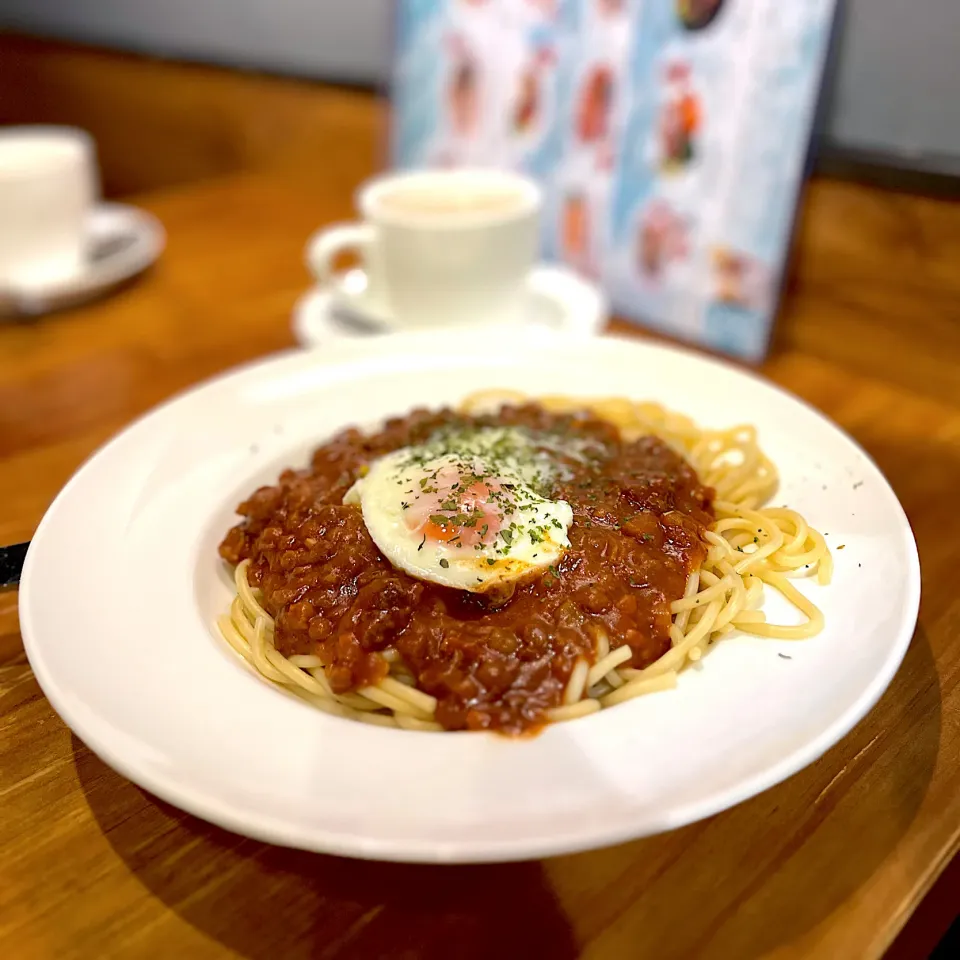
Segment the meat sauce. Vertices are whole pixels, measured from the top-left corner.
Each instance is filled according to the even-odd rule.
[[[309,470],[286,470],[277,485],[259,488],[237,508],[244,520],[225,535],[219,554],[231,565],[250,558],[249,580],[262,589],[262,603],[276,620],[275,644],[282,654],[316,654],[324,662],[331,687],[339,693],[377,682],[388,670],[376,651],[395,647],[423,690],[438,698],[436,720],[447,729],[493,729],[516,734],[542,726],[547,709],[558,705],[577,658],[595,661],[598,629],[606,631],[612,649],[628,643],[634,668],[647,666],[669,650],[670,602],[682,596],[687,576],[705,559],[704,530],[713,521],[711,489],[701,485],[694,470],[657,437],[625,442],[608,422],[585,415],[554,415],[535,405],[503,408],[496,416],[465,416],[449,411],[418,411],[390,421],[375,435],[347,429],[316,450]],[[592,438],[599,454],[568,469],[547,496],[568,501],[574,513],[569,546],[558,563],[508,597],[487,598],[420,581],[393,567],[381,554],[366,530],[359,507],[341,501],[364,467],[385,453],[424,442],[440,428],[506,426]]]

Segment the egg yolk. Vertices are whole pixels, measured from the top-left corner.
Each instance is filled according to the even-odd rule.
[[[515,511],[508,491],[500,479],[461,473],[456,467],[448,466],[421,481],[421,488],[405,513],[405,521],[410,530],[423,536],[429,541],[453,546],[476,547],[494,543],[506,517]]]

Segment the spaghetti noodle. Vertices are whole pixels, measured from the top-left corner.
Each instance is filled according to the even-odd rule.
[[[633,651],[625,642],[613,643],[604,628],[594,628],[595,650],[573,663],[559,702],[543,711],[546,722],[569,721],[640,696],[674,687],[683,668],[700,660],[712,645],[735,630],[759,636],[790,640],[812,637],[824,627],[820,610],[791,583],[791,576],[815,576],[821,585],[830,582],[833,564],[823,536],[793,510],[764,506],[779,485],[776,467],[760,449],[754,427],[741,425],[727,430],[704,430],[686,417],[655,404],[616,399],[588,401],[566,397],[544,397],[535,402],[547,412],[561,414],[585,411],[614,426],[626,442],[655,435],[693,466],[702,483],[714,489],[714,521],[704,533],[706,557],[687,577],[683,595],[670,603],[669,650],[641,669],[629,665]],[[236,596],[229,611],[217,621],[224,639],[261,677],[329,713],[367,723],[419,731],[443,731],[436,717],[438,699],[416,686],[416,678],[393,645],[378,651],[387,675],[347,692],[334,692],[321,657],[311,654],[282,655],[274,644],[275,620],[261,603],[260,592],[248,582],[249,558],[235,567]],[[762,607],[764,584],[779,592],[805,618],[798,624],[768,623]],[[461,412],[475,416],[504,404],[530,402],[519,393],[485,392],[467,398]]]

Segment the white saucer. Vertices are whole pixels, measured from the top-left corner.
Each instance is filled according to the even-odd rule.
[[[531,270],[527,284],[524,327],[592,337],[601,330],[608,317],[608,305],[604,293],[595,285],[562,266],[541,264]],[[335,306],[330,291],[315,286],[299,300],[294,309],[292,325],[295,336],[301,347],[313,348],[335,339],[354,339],[396,332],[371,316],[364,315]],[[363,289],[366,279],[361,270],[348,271],[344,283],[350,288]]]
[[[81,272],[66,280],[40,285],[8,287],[0,289],[0,318],[37,316],[88,301],[104,294],[114,287],[140,273],[158,259],[165,245],[165,233],[159,221],[149,213],[126,204],[102,203],[91,211],[86,227],[88,257]]]

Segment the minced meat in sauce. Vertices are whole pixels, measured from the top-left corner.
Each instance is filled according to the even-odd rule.
[[[627,664],[642,669],[669,650],[670,602],[682,596],[687,577],[706,557],[703,532],[712,521],[712,490],[701,485],[695,471],[667,445],[653,436],[625,442],[611,424],[588,415],[556,415],[534,404],[505,408],[493,416],[465,416],[449,411],[418,411],[389,421],[374,435],[347,429],[316,450],[309,470],[283,472],[276,486],[262,487],[237,507],[244,520],[225,535],[219,554],[232,565],[250,557],[249,580],[262,589],[262,604],[276,620],[275,642],[281,654],[316,654],[324,662],[331,687],[338,693],[376,682],[387,674],[387,664],[375,653],[389,646],[397,649],[421,688],[439,700],[435,719],[447,729],[493,729],[516,734],[542,726],[546,709],[557,706],[577,658],[595,661],[598,627],[606,631],[612,649],[628,643],[634,653]],[[493,600],[415,579],[389,564],[366,531],[359,507],[341,501],[364,467],[385,453],[424,442],[442,428],[505,426],[591,438],[600,453],[566,471],[547,496],[568,501],[574,513],[569,546],[558,563],[533,581],[517,586],[510,598]]]

